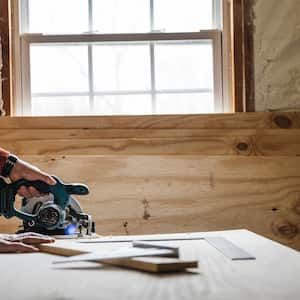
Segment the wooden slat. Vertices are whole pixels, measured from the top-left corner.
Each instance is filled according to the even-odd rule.
[[[245,62],[244,59],[244,50],[243,27],[243,0],[232,0],[232,12],[233,14],[232,18],[233,26],[233,34],[232,38],[233,42],[233,56],[234,64],[233,62],[234,78],[234,106],[235,112],[242,112],[246,110],[245,103],[245,96],[244,67]]]
[[[300,157],[265,157],[179,156],[24,156],[25,159],[35,164],[41,168],[59,176],[67,182],[84,182],[90,186],[91,194],[80,198],[81,203],[86,211],[92,214],[97,224],[97,233],[102,234],[136,234],[174,232],[201,231],[236,228],[247,228],[300,250],[300,235],[298,229],[300,225],[300,194],[299,190],[300,182]],[[5,219],[0,218],[0,231],[16,229],[7,225]]]
[[[82,140],[115,139],[138,138],[190,138],[227,137],[247,137],[260,136],[264,138],[267,137],[275,138],[276,136],[292,138],[292,136],[296,137],[299,132],[299,129],[292,129],[288,130],[282,129],[204,129],[93,129],[95,128],[87,129],[6,129],[0,129],[0,138],[1,142],[7,142],[33,140]]]
[[[176,115],[154,116],[116,116],[62,117],[13,117],[0,119],[0,128],[4,129],[11,128],[20,129],[24,128],[31,129],[62,129],[81,129],[85,128],[110,129],[175,129],[252,129],[285,128],[300,128],[300,112],[291,112],[287,113],[283,112],[277,113],[272,113],[258,112],[256,113],[216,114],[204,115]]]
[[[231,0],[232,10],[232,33],[233,53],[234,51],[233,59],[234,81],[234,97],[235,111],[240,112],[244,111],[251,112],[255,111],[254,86],[254,66],[253,43],[253,35],[254,29],[253,22],[254,18],[253,13],[254,0]]]
[[[0,0],[0,39],[2,50],[2,56],[0,60],[0,71],[1,79],[0,77],[1,82],[0,87],[2,90],[2,97],[4,102],[3,107],[5,111],[6,115],[10,115],[11,107],[11,77],[10,54],[10,30],[9,32],[10,24],[9,16],[10,12],[10,7],[9,0]],[[0,114],[1,116],[1,111]]]
[[[106,260],[102,260],[96,261],[99,263],[112,265],[124,268],[133,269],[154,273],[160,273],[175,272],[184,271],[188,268],[198,268],[198,261],[194,260],[182,260],[176,257],[133,257],[131,258],[123,258]],[[40,251],[51,254],[70,257],[71,256],[93,252],[96,247],[90,245],[83,250],[82,249],[82,245],[71,240],[59,240],[52,244],[44,244],[39,246]]]
[[[256,0],[243,0],[243,23],[244,45],[244,52],[245,86],[245,96],[246,112],[255,112],[255,72],[254,68],[255,64],[254,51],[254,37],[255,27],[254,23],[255,19],[253,10]]]
[[[185,154],[218,155],[263,155],[267,156],[276,155],[293,156],[300,155],[300,130],[296,129],[292,130],[232,130],[176,129],[172,130],[154,129],[125,129],[121,130],[111,129],[101,129],[75,130],[68,129],[64,130],[46,129],[21,129],[19,130],[11,129],[0,130],[0,142],[1,146],[18,155],[47,155],[58,154],[81,155],[87,154],[94,155],[111,154],[118,155],[141,155],[146,154],[150,155]]]

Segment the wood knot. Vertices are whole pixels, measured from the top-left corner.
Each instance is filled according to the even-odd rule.
[[[249,145],[247,143],[243,142],[239,142],[236,146],[239,151],[247,151],[249,147]]]
[[[291,223],[291,222],[286,221],[282,221],[274,226],[274,228],[273,228],[275,232],[276,233],[285,238],[292,239],[298,234],[298,229],[296,225]]]
[[[291,120],[287,117],[283,115],[279,115],[275,116],[273,120],[277,127],[278,126],[280,128],[286,129],[291,128],[293,124]]]

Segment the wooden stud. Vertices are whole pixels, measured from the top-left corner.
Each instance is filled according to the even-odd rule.
[[[0,38],[2,49],[2,67],[1,74],[2,78],[0,78],[2,82],[2,96],[4,103],[3,107],[6,115],[10,115],[11,109],[11,60],[10,37],[10,0],[0,0]]]

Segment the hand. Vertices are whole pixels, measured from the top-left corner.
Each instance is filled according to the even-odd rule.
[[[38,252],[39,250],[38,248],[33,245],[38,245],[44,243],[51,243],[55,241],[56,240],[48,236],[30,232],[28,233],[17,234],[11,235],[0,235],[0,253],[21,253]]]
[[[36,167],[26,162],[19,159],[18,160],[15,165],[12,169],[9,176],[12,182],[16,181],[20,179],[35,180],[40,180],[50,185],[55,185],[56,181],[48,174],[44,172],[43,172]],[[41,196],[41,194],[36,188],[32,187],[27,187],[23,186],[18,190],[18,194],[26,198],[36,197]]]

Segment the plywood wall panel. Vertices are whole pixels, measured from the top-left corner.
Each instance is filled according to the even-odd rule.
[[[226,229],[246,228],[264,235],[296,248],[300,250],[300,236],[298,230],[300,223],[299,209],[300,205],[300,158],[282,157],[245,157],[197,156],[104,156],[26,156],[25,159],[50,172],[56,174],[68,182],[79,181],[88,184],[91,190],[91,195],[79,198],[85,210],[93,215],[97,225],[97,231],[101,234],[137,234],[167,232],[179,232]],[[4,230],[13,229],[14,223],[9,227],[1,218],[0,229]]]
[[[143,118],[128,117],[40,118],[0,118],[0,146],[4,147],[52,174],[55,174],[67,182],[84,182],[90,186],[91,195],[79,198],[85,210],[91,213],[97,224],[97,232],[104,234],[137,234],[167,232],[201,231],[246,228],[269,237],[300,250],[299,230],[300,222],[300,113],[249,113],[232,115],[174,116],[150,116]],[[19,221],[0,218],[0,231],[15,231]]]

